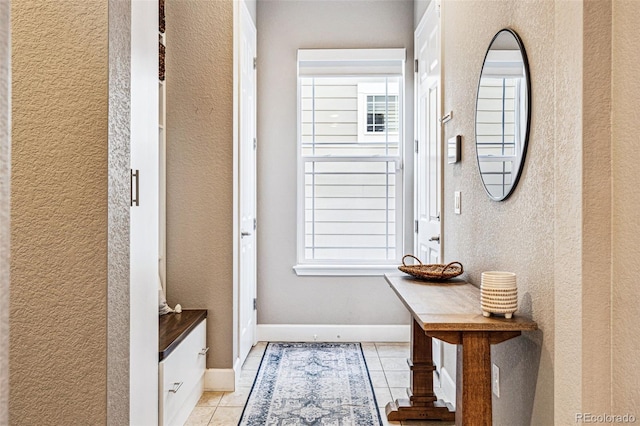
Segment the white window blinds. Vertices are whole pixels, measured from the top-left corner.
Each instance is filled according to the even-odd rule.
[[[376,49],[370,50],[302,50],[298,52],[299,90],[299,166],[298,263],[321,265],[376,265],[397,263],[401,254],[402,240],[402,189],[403,85],[404,49]]]

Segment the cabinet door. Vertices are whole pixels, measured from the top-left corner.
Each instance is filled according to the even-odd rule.
[[[159,394],[160,410],[160,426],[182,425],[187,419],[200,398],[203,390],[204,376],[206,365],[206,320],[204,320],[182,341],[166,359],[159,363],[159,376],[160,390]]]
[[[131,5],[131,168],[139,173],[137,195],[133,184],[133,195],[139,199],[139,205],[131,206],[130,226],[130,425],[155,425],[158,420],[158,360],[158,205],[158,5],[158,0],[132,0]]]

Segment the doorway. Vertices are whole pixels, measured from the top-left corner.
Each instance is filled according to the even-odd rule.
[[[256,310],[257,270],[256,232],[257,228],[256,207],[257,192],[256,171],[256,153],[257,149],[256,132],[256,94],[257,90],[256,73],[257,31],[249,12],[244,2],[238,2],[236,9],[236,31],[234,37],[234,61],[235,65],[234,80],[237,96],[237,102],[233,109],[237,115],[234,127],[236,134],[234,154],[235,158],[234,165],[235,169],[234,180],[236,189],[234,207],[238,211],[234,216],[234,256],[237,265],[234,270],[237,299],[237,358],[234,366],[236,370],[243,364],[252,347],[256,342],[256,330],[257,314]]]

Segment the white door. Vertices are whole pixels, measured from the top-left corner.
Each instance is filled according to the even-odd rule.
[[[420,259],[426,263],[441,263],[443,235],[442,218],[442,130],[440,122],[442,97],[441,92],[441,50],[440,1],[431,1],[415,32],[415,57],[418,61],[416,79],[416,145],[415,184],[416,228],[415,251]],[[448,402],[455,403],[455,346],[433,338],[433,358],[436,369],[436,376]]]
[[[138,178],[132,178],[132,197],[140,202],[130,207],[130,416],[130,425],[153,425],[158,423],[158,212],[159,177],[158,172],[158,0],[133,0],[131,4],[131,128],[130,159],[131,169],[138,172]]]
[[[424,263],[439,263],[441,248],[441,211],[442,185],[440,112],[440,30],[437,1],[432,1],[415,32],[415,57],[418,62],[416,80],[416,169],[415,177],[417,234],[415,252]]]
[[[239,77],[239,162],[239,192],[240,237],[239,272],[239,292],[238,296],[239,310],[239,320],[238,335],[240,365],[244,362],[251,348],[255,344],[256,310],[254,305],[256,296],[257,269],[256,234],[256,91],[256,77],[255,62],[257,46],[256,29],[244,2],[240,2]]]

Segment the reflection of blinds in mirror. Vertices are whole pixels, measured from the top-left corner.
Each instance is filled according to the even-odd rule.
[[[482,77],[478,92],[476,126],[476,139],[479,155],[515,155],[516,133],[516,118],[517,112],[516,104],[517,80],[513,79],[491,78]]]
[[[479,165],[483,180],[487,189],[493,196],[501,197],[507,194],[513,182],[514,161],[518,151],[518,130],[519,78],[506,78],[488,77],[482,76],[478,92],[476,124],[476,140]]]

